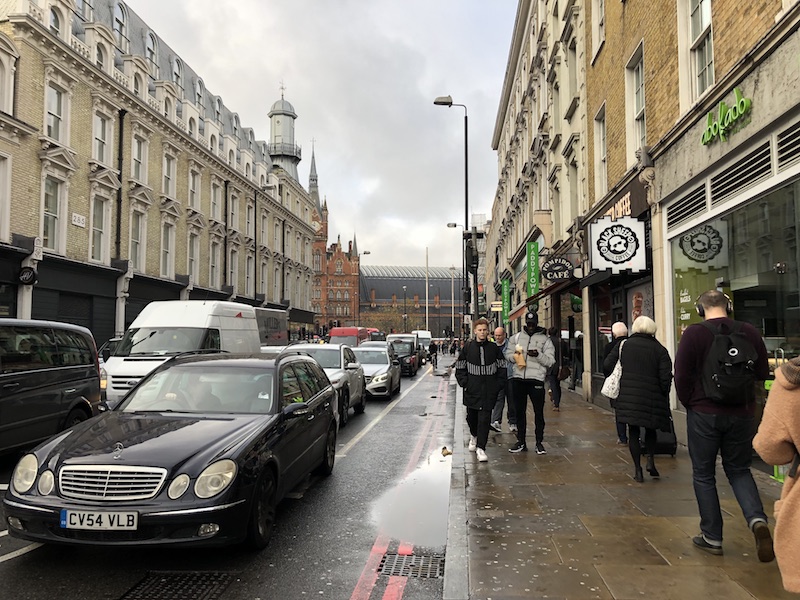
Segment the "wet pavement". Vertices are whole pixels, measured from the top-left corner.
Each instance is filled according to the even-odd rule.
[[[690,460],[685,446],[679,446],[677,456],[656,456],[660,479],[651,478],[645,470],[645,483],[634,482],[632,461],[627,446],[617,446],[613,414],[564,389],[560,412],[553,411],[549,401],[545,406],[545,455],[536,455],[530,436],[528,453],[510,454],[507,450],[516,441],[503,422],[503,433],[490,432],[487,463],[480,463],[466,447],[469,436],[460,391],[452,376],[450,383],[457,389],[444,590],[444,600],[494,600],[540,598],[565,600],[657,598],[661,600],[724,598],[728,600],[799,598],[783,590],[776,562],[759,563],[753,539],[720,466],[716,477],[725,519],[723,556],[712,556],[692,546],[691,537],[699,533],[699,519],[692,486]],[[780,496],[780,485],[763,473],[753,471],[767,512],[771,520],[773,503]],[[532,407],[528,405],[528,423],[533,423]]]

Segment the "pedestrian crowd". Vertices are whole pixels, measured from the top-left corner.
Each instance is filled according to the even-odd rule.
[[[693,487],[699,514],[699,534],[691,539],[695,548],[714,555],[723,555],[723,521],[716,481],[717,456],[752,535],[760,562],[778,561],[785,589],[800,594],[800,487],[794,485],[800,465],[800,356],[778,367],[761,422],[756,428],[756,387],[770,376],[766,346],[755,326],[731,319],[733,308],[730,297],[715,289],[699,295],[695,308],[702,321],[684,329],[673,362],[668,351],[656,338],[657,327],[652,318],[641,314],[633,321],[630,331],[624,322],[611,325],[612,340],[604,349],[601,365],[606,379],[603,388],[615,412],[617,443],[628,446],[633,465],[632,480],[643,484],[645,470],[652,479],[661,477],[654,460],[657,454],[675,453],[677,444],[669,396],[674,382],[677,399],[685,407],[688,451],[692,466]],[[510,453],[527,453],[527,402],[533,404],[535,452],[545,454],[545,399],[547,387],[554,411],[560,411],[561,382],[575,376],[564,359],[559,328],[540,328],[536,311],[527,312],[523,329],[510,337],[503,327],[496,327],[493,340],[489,338],[489,322],[482,318],[474,322],[473,338],[461,345],[456,362],[456,380],[463,389],[470,435],[468,449],[476,453],[478,461],[487,462],[486,446],[490,430],[501,431],[505,406],[509,432],[517,434]],[[789,465],[780,501],[775,503],[775,542],[751,469],[753,447],[768,464]]]

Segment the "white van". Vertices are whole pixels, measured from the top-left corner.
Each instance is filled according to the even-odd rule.
[[[221,301],[175,301],[152,301],[138,315],[101,370],[101,386],[105,391],[106,402],[110,409],[117,405],[125,394],[144,377],[170,357],[180,353],[201,350],[220,350],[236,354],[258,354],[261,346],[255,308],[245,304]]]
[[[430,360],[429,351],[429,347],[431,343],[432,339],[432,335],[430,331],[426,330],[414,330],[411,332],[417,335],[423,358],[423,362],[426,360]]]

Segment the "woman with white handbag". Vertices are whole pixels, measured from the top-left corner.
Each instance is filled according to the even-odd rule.
[[[660,477],[654,462],[654,457],[658,430],[669,430],[671,426],[670,417],[669,397],[672,381],[672,362],[666,348],[655,339],[656,323],[648,316],[640,316],[633,322],[632,334],[620,347],[620,357],[613,373],[607,379],[602,393],[616,394],[615,407],[618,421],[627,424],[629,449],[634,463],[634,479],[638,482],[644,481],[642,468],[640,462],[642,451],[640,441],[640,430],[645,427],[645,444],[648,457],[646,468],[652,477]],[[618,390],[613,390],[614,379],[621,368],[621,374],[618,378]]]

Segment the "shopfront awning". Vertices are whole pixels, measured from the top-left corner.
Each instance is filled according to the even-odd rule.
[[[560,293],[575,286],[579,282],[575,279],[567,279],[552,284],[529,297],[525,301],[519,308],[509,315],[509,320],[511,321],[523,315],[528,309],[528,307],[537,302],[544,297]]]

